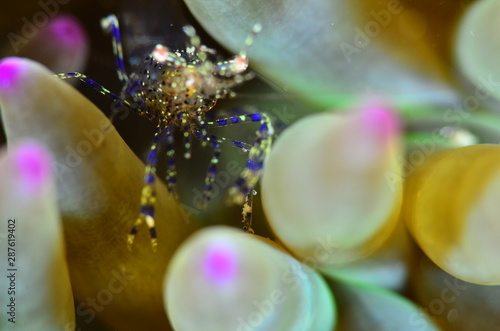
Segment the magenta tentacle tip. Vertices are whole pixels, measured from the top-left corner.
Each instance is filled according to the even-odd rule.
[[[77,47],[85,43],[86,37],[85,33],[82,27],[77,20],[70,16],[63,15],[55,18],[49,23],[48,29],[59,42],[66,45],[70,46]]]
[[[237,257],[234,249],[231,245],[224,243],[214,243],[208,250],[205,255],[203,265],[204,273],[208,279],[210,281],[216,284],[224,284],[229,283],[234,280],[237,272]]]
[[[18,79],[22,70],[22,67],[25,65],[22,59],[14,57],[4,58],[0,63],[0,90],[11,92],[16,88]]]
[[[14,157],[15,161],[15,165],[21,178],[20,184],[22,189],[29,192],[36,190],[48,180],[46,179],[50,176],[51,168],[51,157],[48,151],[39,144],[32,142],[28,142],[16,148]]]
[[[395,136],[399,134],[401,127],[400,121],[397,115],[392,111],[388,108],[383,106],[377,105],[373,105],[364,107],[361,113],[363,126],[373,134],[384,139],[388,139]]]

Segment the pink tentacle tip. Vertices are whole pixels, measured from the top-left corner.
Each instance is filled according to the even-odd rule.
[[[30,192],[38,189],[46,182],[50,175],[51,171],[51,155],[42,147],[35,143],[25,143],[17,148],[15,151],[15,165],[21,178],[21,188],[26,191]]]
[[[84,30],[77,20],[70,16],[65,15],[59,16],[53,19],[48,26],[48,30],[52,33],[52,37],[58,40],[62,44],[73,47],[79,47],[86,43],[86,36]]]
[[[0,62],[0,90],[5,90],[3,91],[11,92],[15,89],[17,85],[18,79],[22,71],[22,67],[25,65],[22,59],[12,57],[4,59]]]
[[[362,110],[361,114],[361,118],[363,127],[376,136],[381,138],[385,140],[399,135],[401,129],[401,125],[399,117],[392,111],[387,108],[380,106],[368,106]]]
[[[205,276],[212,282],[218,284],[224,284],[232,282],[235,279],[237,271],[237,257],[234,249],[231,245],[219,243],[217,243],[209,248],[204,258],[203,267]]]

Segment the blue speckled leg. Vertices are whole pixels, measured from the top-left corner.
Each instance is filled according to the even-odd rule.
[[[221,127],[225,126],[246,123],[257,122],[261,124],[256,132],[256,138],[250,150],[246,166],[238,178],[234,186],[230,188],[228,194],[233,202],[239,204],[244,204],[247,199],[248,195],[252,192],[260,177],[265,160],[269,154],[272,142],[273,132],[272,124],[267,114],[263,113],[255,113],[253,114],[239,115],[206,122],[206,128],[215,127]]]
[[[114,56],[115,54],[115,62],[117,73],[119,78],[122,82],[126,82],[128,79],[128,75],[126,74],[122,48],[120,31],[117,17],[112,14],[101,20],[101,26],[104,32],[111,34]]]
[[[149,154],[146,163],[144,182],[145,181],[141,194],[141,199],[140,214],[131,230],[127,240],[128,247],[131,248],[139,227],[144,221],[148,227],[151,239],[151,245],[155,251],[157,244],[157,238],[154,217],[155,212],[156,192],[155,184],[156,180],[155,172],[156,172],[158,146],[160,135],[164,129],[163,123],[160,123],[156,128]]]

